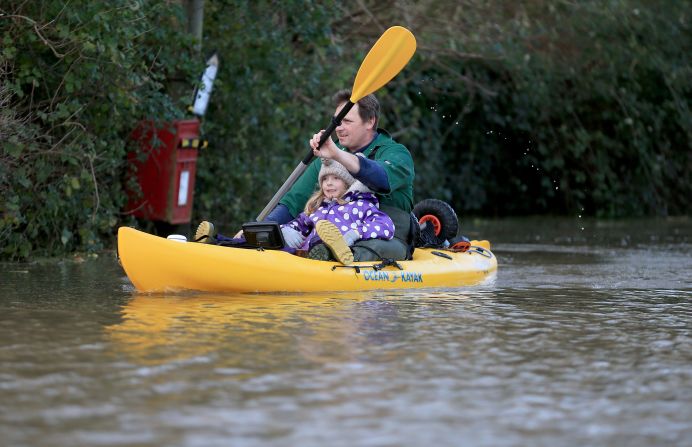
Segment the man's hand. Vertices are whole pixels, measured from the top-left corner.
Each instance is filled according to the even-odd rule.
[[[327,138],[321,148],[318,149],[318,145],[321,138],[325,131],[326,130],[322,130],[314,135],[313,136],[309,143],[313,150],[313,154],[318,157],[328,159],[334,159],[338,156],[338,152],[341,152],[331,138],[332,137]]]
[[[315,156],[324,159],[333,159],[341,164],[353,175],[357,174],[360,170],[360,162],[357,156],[347,151],[340,150],[331,138],[327,138],[322,147],[318,150],[317,148],[321,137],[325,130],[322,130],[314,135],[313,136],[309,143]]]

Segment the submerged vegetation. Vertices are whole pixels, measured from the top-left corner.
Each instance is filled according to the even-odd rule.
[[[398,23],[411,29],[418,41],[418,52],[407,68],[378,94],[384,108],[383,125],[411,150],[417,164],[416,200],[433,197],[449,201],[461,215],[555,214],[621,216],[689,214],[692,194],[692,86],[690,14],[685,2],[670,0],[622,0],[570,2],[374,1],[355,2],[305,1],[270,2],[266,1],[206,2],[202,54],[195,52],[195,42],[185,31],[186,14],[178,2],[129,0],[82,2],[8,0],[0,8],[0,142],[0,257],[8,260],[111,247],[116,228],[133,220],[124,213],[125,153],[134,148],[127,137],[141,119],[169,120],[182,117],[208,53],[217,50],[221,62],[210,105],[201,127],[210,146],[199,154],[193,221],[206,216],[235,225],[255,216],[303,156],[311,133],[327,125],[333,108],[328,100],[333,91],[348,86],[369,47],[388,26]]]

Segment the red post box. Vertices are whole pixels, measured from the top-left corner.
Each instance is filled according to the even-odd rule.
[[[132,151],[127,155],[131,175],[135,176],[141,192],[128,188],[129,200],[126,210],[134,216],[153,221],[159,221],[171,224],[184,224],[190,222],[193,203],[196,169],[196,163],[200,141],[199,131],[200,123],[197,118],[187,120],[179,120],[157,127],[150,121],[141,122],[131,136],[134,143],[138,145],[139,151]]]

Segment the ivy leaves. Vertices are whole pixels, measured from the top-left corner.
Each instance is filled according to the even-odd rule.
[[[0,17],[0,37],[3,43],[0,59],[0,136],[2,140],[0,190],[4,198],[0,206],[0,258],[19,259],[32,255],[55,255],[75,251],[100,249],[111,239],[120,220],[119,213],[125,198],[122,181],[127,138],[138,119],[149,118],[165,119],[183,114],[164,89],[171,72],[192,80],[194,64],[188,64],[192,42],[175,24],[183,18],[179,4],[165,1],[141,2],[125,1],[80,3],[79,7],[61,2],[29,2],[11,0],[3,4],[4,16]]]

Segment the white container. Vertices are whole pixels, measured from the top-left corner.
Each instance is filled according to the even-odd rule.
[[[219,60],[215,52],[207,62],[207,66],[202,76],[200,86],[198,86],[194,95],[195,97],[192,108],[192,112],[196,115],[200,117],[204,115],[208,104],[213,87],[213,83],[217,73]]]
[[[187,242],[187,240],[186,236],[178,234],[172,234],[167,236],[167,239],[170,240],[178,242]]]

